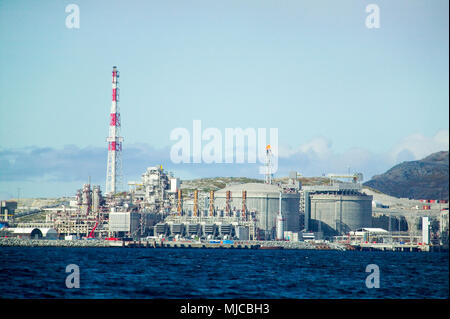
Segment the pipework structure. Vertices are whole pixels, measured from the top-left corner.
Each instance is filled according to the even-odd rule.
[[[214,216],[214,191],[211,190],[210,192],[209,203],[209,216],[212,217]]]
[[[178,216],[181,216],[182,214],[182,190],[180,189],[178,189],[177,194],[177,212]]]
[[[114,65],[112,73],[112,102],[110,114],[109,131],[109,135],[107,139],[108,145],[107,175],[106,180],[106,194],[114,194],[120,190],[122,183],[123,176],[122,173],[122,161],[121,157],[123,139],[120,135],[121,119],[118,103],[119,99],[119,91],[118,84],[119,72]]]
[[[137,206],[139,210],[144,210],[156,213],[166,214],[174,210],[179,208],[178,213],[183,214],[183,203],[178,203],[178,200],[181,200],[181,192],[177,192],[181,191],[179,178],[175,178],[172,173],[164,170],[161,164],[157,166],[147,167],[146,171],[141,175],[142,177],[140,182],[132,181],[128,182],[130,195],[132,199],[133,204]]]
[[[247,196],[247,192],[248,191],[244,190],[242,192],[242,210],[241,212],[243,221],[244,220],[246,220],[247,206],[246,200]]]
[[[50,213],[46,217],[46,222],[54,224],[52,227],[56,229],[59,236],[70,235],[81,237],[87,237],[91,238],[98,237],[104,237],[107,235],[108,223],[108,215],[109,217],[108,207],[105,206],[105,202],[99,185],[94,185],[92,189],[90,184],[84,184],[82,189],[77,190],[76,199],[70,202],[70,206],[66,207],[65,205],[55,208],[49,208]]]
[[[194,203],[193,212],[193,216],[197,217],[198,215],[198,190],[195,190],[194,193]]]
[[[220,210],[215,204],[216,197],[215,191],[201,192],[197,190],[193,190],[193,198],[187,201],[183,201],[181,195],[183,194],[179,191],[179,202],[181,206],[177,211],[174,211],[154,227],[154,236],[178,236],[182,238],[212,239],[216,238],[223,239],[256,240],[257,236],[256,219],[256,213],[248,210],[245,200],[247,195],[246,191],[243,192],[244,200],[243,205],[245,212],[231,208],[231,191],[226,192],[228,207],[228,214],[221,203]],[[179,210],[183,211],[183,204],[187,205],[185,214],[178,214]],[[200,205],[203,201],[204,206]],[[239,196],[239,204],[241,202]]]
[[[225,207],[226,216],[229,217],[232,215],[231,210],[231,204],[230,206],[231,198],[231,191],[226,191],[226,209]]]

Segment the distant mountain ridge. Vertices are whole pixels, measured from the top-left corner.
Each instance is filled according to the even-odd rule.
[[[430,155],[420,160],[403,162],[393,167],[386,172],[382,174],[374,176],[370,181],[364,183],[364,185],[380,191],[391,196],[416,199],[449,199],[449,151],[441,151]]]

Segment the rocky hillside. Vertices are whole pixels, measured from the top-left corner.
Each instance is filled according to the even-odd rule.
[[[393,167],[383,174],[374,176],[370,181],[364,183],[364,185],[380,191],[391,196],[415,199],[449,199],[449,151],[443,151],[432,154],[421,160],[404,162]]]

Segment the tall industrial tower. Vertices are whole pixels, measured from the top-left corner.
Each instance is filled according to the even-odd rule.
[[[266,151],[265,174],[265,183],[268,184],[272,184],[273,175],[272,172],[272,152],[270,144],[266,146]]]
[[[109,134],[107,139],[108,145],[107,176],[106,179],[106,194],[113,194],[121,190],[122,183],[122,161],[121,156],[123,139],[120,135],[120,131],[121,121],[118,103],[119,99],[119,93],[118,84],[119,72],[116,66],[113,66],[112,77],[112,102],[110,115]]]

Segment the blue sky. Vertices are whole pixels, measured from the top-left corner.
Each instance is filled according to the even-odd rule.
[[[69,195],[90,175],[94,183],[104,184],[106,169],[106,141],[111,94],[111,66],[117,65],[121,73],[120,84],[125,180],[135,180],[149,166],[161,163],[183,178],[206,176],[256,176],[258,171],[249,165],[174,165],[169,161],[170,133],[177,126],[192,130],[192,120],[201,119],[203,127],[230,128],[278,128],[280,149],[280,176],[294,169],[308,176],[351,170],[362,171],[367,179],[402,161],[422,158],[432,152],[448,149],[448,67],[448,1],[277,1],[273,0],[237,1],[210,0],[126,1],[0,1],[0,193],[1,197],[16,196],[19,186],[25,196],[52,196]],[[375,2],[380,8],[380,29],[369,29],[365,26],[366,6]],[[80,29],[66,29],[66,5],[76,3],[80,9]]]

